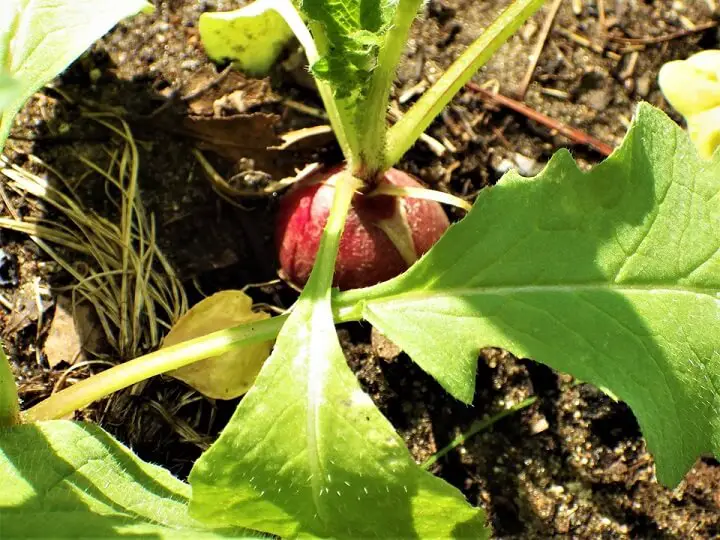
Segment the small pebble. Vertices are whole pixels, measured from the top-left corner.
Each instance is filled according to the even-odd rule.
[[[193,71],[197,70],[200,66],[201,65],[201,61],[196,59],[187,59],[189,60],[184,60],[180,65],[180,67],[184,70]]]

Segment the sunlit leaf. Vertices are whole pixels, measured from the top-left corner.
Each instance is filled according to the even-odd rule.
[[[61,72],[93,43],[122,19],[153,7],[144,0],[3,0],[0,4],[0,65],[3,70],[0,74],[5,80],[12,79],[14,88],[11,92],[5,93],[0,89],[0,152],[9,133],[13,118],[29,97]]]
[[[190,517],[187,508],[190,486],[175,478],[165,469],[141,461],[126,448],[97,426],[66,421],[52,421],[0,429],[0,534],[3,539],[36,538],[107,538],[124,536],[145,538],[184,539],[254,538],[263,537],[258,533],[236,529],[214,530]]]
[[[292,31],[281,15],[275,10],[276,0],[259,0],[239,9],[226,12],[207,12],[200,16],[198,26],[203,45],[209,57],[217,62],[231,61],[235,67],[252,75],[265,75],[268,71],[292,36]]]
[[[671,61],[663,65],[658,76],[658,81],[663,93],[673,107],[685,117],[690,137],[696,145],[701,156],[709,159],[720,144],[720,50],[707,50],[695,54],[684,60]]]
[[[468,217],[450,229],[437,245],[403,276],[373,288],[345,293],[338,300],[338,308],[364,304],[363,316],[400,347],[456,397],[468,403],[473,397],[477,351],[484,346],[499,346],[605,388],[630,405],[655,456],[659,480],[674,486],[702,453],[720,453],[720,155],[713,162],[700,160],[686,134],[662,112],[643,104],[621,148],[588,174],[580,171],[567,151],[557,153],[542,173],[529,180],[511,172],[496,186],[482,191]]]

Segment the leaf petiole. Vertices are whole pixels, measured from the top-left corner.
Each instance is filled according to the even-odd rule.
[[[154,376],[212,357],[220,355],[238,346],[273,340],[279,333],[289,315],[285,315],[241,325],[216,332],[166,348],[154,352],[116,366],[82,381],[53,395],[20,414],[23,422],[30,422],[61,418],[112,393]],[[329,215],[326,230],[327,241],[338,244],[350,203],[361,182],[345,172],[337,175],[334,180],[337,189],[333,209]],[[315,274],[325,281],[319,290],[330,291],[337,246],[332,249],[320,250]],[[340,316],[338,323],[360,319],[360,311],[344,308],[345,317]],[[4,396],[7,392],[0,392],[0,405]],[[0,385],[5,381],[0,370]]]
[[[275,339],[288,316],[288,314],[261,321],[254,322],[223,330],[156,351],[116,366],[75,384],[49,397],[33,407],[20,413],[22,422],[33,422],[52,419],[62,418],[76,410],[83,408],[91,403],[112,393],[154,376],[185,366],[204,359],[220,355],[240,345],[244,345]],[[0,397],[6,394],[2,392]]]
[[[543,5],[544,0],[517,0],[500,15],[462,54],[424,94],[387,133],[387,150],[384,168],[389,168],[396,164],[427,128],[433,120],[451,100],[465,83],[469,81],[472,77],[528,18]]]
[[[268,9],[272,9],[282,16],[304,49],[308,62],[312,66],[326,52],[322,49],[327,48],[327,41],[321,26],[316,24],[312,25],[312,34],[290,0],[272,0],[268,5]],[[359,155],[358,145],[352,124],[341,102],[335,99],[332,89],[328,83],[318,78],[314,78],[334,133],[343,153],[350,162],[358,161]]]
[[[423,0],[399,0],[392,23],[385,40],[379,51],[376,67],[373,71],[367,96],[364,101],[363,109],[369,113],[362,116],[365,120],[360,131],[362,135],[362,167],[366,170],[353,172],[371,177],[383,170],[383,165],[385,161],[387,125],[386,115],[389,97],[398,63],[406,45],[408,33]]]
[[[382,184],[366,195],[366,197],[371,197],[383,195],[388,195],[407,198],[421,199],[434,201],[463,209],[467,212],[472,208],[472,204],[465,200],[452,194],[436,190],[433,190],[421,187],[405,186],[398,186],[387,184]]]

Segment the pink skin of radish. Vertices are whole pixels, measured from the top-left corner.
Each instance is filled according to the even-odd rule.
[[[340,243],[333,284],[343,290],[365,287],[393,278],[407,269],[416,259],[429,250],[449,227],[449,221],[440,204],[432,200],[384,195],[369,196],[357,193],[354,198]],[[276,230],[276,244],[281,268],[286,277],[298,285],[304,285],[310,275],[334,195],[334,186],[328,181],[343,168],[333,168],[318,173],[299,182],[281,201]],[[414,177],[396,169],[389,169],[377,185],[388,184],[400,187],[423,187]]]

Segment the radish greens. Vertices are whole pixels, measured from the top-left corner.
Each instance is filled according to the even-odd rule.
[[[362,389],[345,361],[334,324],[365,319],[390,338],[455,398],[472,403],[478,350],[485,346],[500,346],[606,389],[630,405],[656,459],[658,479],[669,486],[677,484],[702,453],[720,454],[720,158],[701,160],[685,133],[659,110],[641,103],[622,146],[590,172],[581,172],[567,151],[559,151],[535,179],[510,172],[496,185],[481,191],[468,215],[449,229],[436,245],[399,277],[371,287],[340,292],[331,289],[340,238],[355,193],[393,166],[476,69],[542,3],[538,0],[517,0],[394,126],[386,129],[385,116],[391,81],[420,0],[340,0],[263,0],[262,10],[275,9],[304,46],[334,130],[349,165],[328,178],[336,192],[310,278],[290,313],[224,330],[168,347],[112,368],[57,393],[19,414],[8,361],[0,354],[0,518],[10,537],[32,536],[49,523],[63,534],[212,538],[252,536],[251,530],[287,537],[366,538],[376,536],[412,538],[485,537],[490,534],[483,511],[468,504],[460,492],[416,465],[401,439]],[[155,375],[277,337],[273,351],[217,441],[196,461],[187,486],[160,468],[143,463],[98,427],[58,420],[97,399]]]

